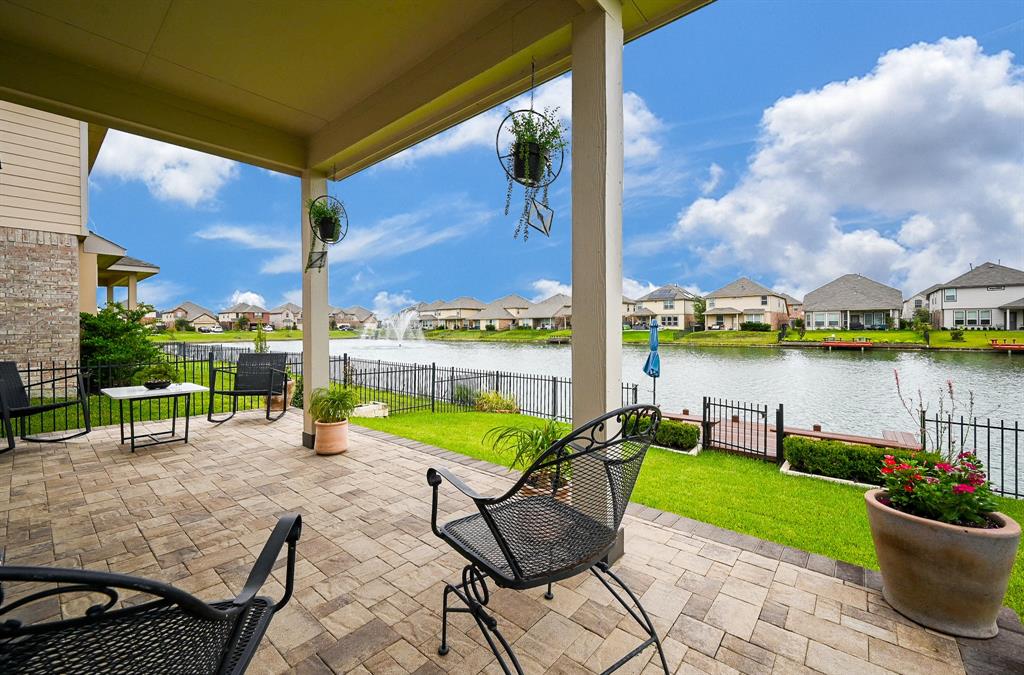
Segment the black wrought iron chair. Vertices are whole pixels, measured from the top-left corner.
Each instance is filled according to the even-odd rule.
[[[208,361],[210,387],[208,421],[219,424],[231,419],[237,412],[238,399],[242,397],[261,396],[266,397],[266,420],[275,421],[284,415],[288,406],[287,387],[289,376],[286,369],[287,353],[263,353],[247,352],[239,354],[237,362],[233,365],[216,365],[211,351]],[[231,414],[221,419],[214,419],[214,395],[229,396],[232,400]],[[283,400],[281,413],[271,416],[271,399],[275,396],[281,396]],[[217,373],[222,373],[220,386],[218,388]]]
[[[80,370],[68,375],[32,382],[30,386],[24,384],[15,362],[11,361],[0,361],[0,416],[8,444],[0,453],[7,452],[15,448],[14,420],[17,420],[19,436],[23,441],[34,442],[61,442],[82,436],[92,431],[89,416],[88,395]],[[37,414],[69,408],[80,405],[85,425],[84,429],[59,437],[27,436],[26,419]],[[62,399],[33,403],[30,394],[32,390],[38,387],[41,394],[45,392],[46,385],[51,385],[51,393],[56,394],[58,381],[66,383],[73,380],[76,386],[73,398]],[[67,384],[63,389],[70,394]]]
[[[244,673],[275,613],[289,601],[293,589],[296,543],[301,533],[301,517],[297,514],[282,515],[256,561],[240,594],[232,600],[208,603],[168,584],[132,576],[87,570],[20,566],[0,566],[0,584],[32,582],[51,586],[5,603],[0,586],[0,670],[4,674],[66,673],[107,673],[148,675],[154,673]],[[16,618],[17,614],[32,615],[32,603],[60,598],[62,594],[91,594],[100,598],[79,617],[45,619],[39,623]],[[288,543],[285,590],[278,603],[257,594],[271,573],[281,549]],[[146,595],[127,598],[118,609],[119,590]]]
[[[661,420],[660,410],[652,405],[636,405],[615,410],[576,429],[548,449],[503,496],[482,497],[447,469],[428,469],[427,480],[432,489],[432,531],[468,560],[460,584],[447,583],[444,590],[440,655],[448,653],[447,622],[450,611],[472,615],[505,674],[522,673],[520,663],[492,617],[485,609],[490,597],[486,581],[487,577],[500,587],[518,590],[547,585],[546,598],[552,598],[552,583],[590,570],[649,637],[604,672],[613,672],[651,645],[655,646],[666,674],[668,669],[656,629],[635,595],[611,569],[605,560],[616,541],[617,533],[643,461]],[[472,500],[480,512],[437,526],[438,490],[444,478]],[[449,607],[450,595],[454,594],[466,607]],[[610,584],[609,579],[625,592],[634,607]]]

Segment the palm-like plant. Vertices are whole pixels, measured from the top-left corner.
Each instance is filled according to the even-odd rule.
[[[525,426],[505,425],[492,428],[483,436],[483,442],[490,445],[495,452],[504,455],[512,455],[510,466],[525,471],[568,431],[568,427],[552,419],[539,426]]]
[[[336,423],[345,421],[352,413],[354,409],[359,403],[359,395],[355,389],[338,385],[333,385],[329,387],[322,387],[312,391],[310,399],[310,414],[314,420],[324,423]]]

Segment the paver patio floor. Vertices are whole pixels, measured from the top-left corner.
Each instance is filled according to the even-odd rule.
[[[429,531],[430,491],[424,478],[428,466],[449,466],[481,493],[495,493],[512,484],[503,469],[376,432],[354,429],[348,454],[320,458],[300,445],[301,416],[291,413],[272,425],[257,414],[241,415],[219,427],[194,418],[190,442],[131,452],[118,444],[117,427],[98,429],[85,438],[61,444],[23,444],[0,460],[0,533],[9,563],[84,567],[163,579],[210,601],[235,595],[279,514],[295,510],[304,516],[294,599],[273,621],[249,672],[500,673],[470,617],[453,614],[450,654],[438,657],[442,580],[457,580],[464,563]],[[614,567],[642,598],[661,635],[674,673],[843,673],[926,672],[930,675],[965,672],[957,641],[912,624],[889,608],[863,571],[737,534],[734,541],[715,528],[632,505],[625,520],[626,554]],[[600,672],[640,641],[639,630],[593,577],[582,575],[556,585],[554,600],[543,600],[543,588],[532,592],[494,592],[490,605],[528,673]],[[441,509],[448,516],[469,511],[454,489],[443,487]],[[660,673],[652,648],[620,672]],[[283,562],[267,594],[279,595]]]

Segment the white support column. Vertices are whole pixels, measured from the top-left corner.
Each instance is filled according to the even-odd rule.
[[[621,351],[623,139],[622,56],[624,47],[620,2],[610,1],[599,4],[573,21],[572,30],[572,338],[573,422],[576,426],[621,406]]]
[[[135,273],[129,273],[128,278],[128,290],[127,305],[128,309],[132,310],[136,309],[138,305],[137,298],[137,277]]]
[[[113,304],[114,300],[114,286],[109,284],[106,288],[106,299],[107,305]]]
[[[326,265],[322,269],[302,272],[303,356],[303,391],[304,407],[303,444],[307,447],[313,447],[315,425],[309,414],[309,395],[314,389],[329,385],[328,279],[329,273]],[[308,171],[301,177],[301,263],[304,270],[314,238],[309,224],[307,202],[328,192],[326,176]]]

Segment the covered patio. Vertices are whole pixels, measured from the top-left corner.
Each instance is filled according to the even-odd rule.
[[[0,459],[0,513],[7,564],[60,565],[126,573],[167,581],[208,601],[230,597],[239,590],[278,513],[295,510],[303,515],[294,597],[271,625],[249,672],[492,673],[498,669],[477,630],[465,614],[454,617],[448,656],[438,657],[442,581],[456,577],[465,562],[431,534],[427,467],[452,467],[481,493],[492,494],[511,485],[506,469],[379,432],[356,429],[352,451],[335,457],[316,457],[297,442],[303,419],[294,411],[270,427],[257,413],[218,428],[196,419],[190,444],[133,455],[117,445],[117,428],[103,428],[73,442],[32,446]],[[801,673],[966,672],[1004,672],[1014,662],[998,659],[992,641],[957,641],[915,625],[893,612],[880,597],[877,573],[633,504],[625,520],[627,550],[615,567],[639,594],[661,634],[673,673]],[[592,576],[581,575],[555,585],[554,600],[543,600],[543,587],[530,592],[497,591],[490,603],[527,672],[583,673],[601,671],[641,639],[633,623]],[[661,672],[653,648],[627,666],[627,672]],[[439,506],[446,516],[467,505],[448,491]],[[268,594],[279,595],[283,559]],[[1006,619],[1004,635],[1022,630]],[[56,599],[44,611],[59,611]]]

